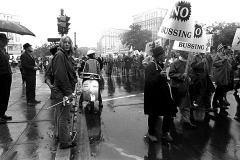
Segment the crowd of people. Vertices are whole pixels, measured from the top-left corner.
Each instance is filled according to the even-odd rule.
[[[140,76],[144,74],[144,66],[142,62],[145,59],[144,54],[133,54],[132,52],[128,52],[121,55],[120,53],[117,58],[113,58],[113,57],[111,54],[107,57],[102,58],[104,68],[106,75],[111,76],[112,74],[116,74],[117,76],[121,75],[125,75],[128,77],[129,75],[133,75]]]
[[[240,55],[234,55],[234,52],[229,47],[224,46],[216,52],[212,49],[210,53],[195,53],[184,51],[179,51],[173,50],[171,53],[170,66],[164,66],[165,63],[162,57],[165,53],[161,46],[152,49],[152,55],[153,59],[147,66],[145,70],[145,75],[144,108],[145,114],[149,115],[148,121],[149,137],[153,141],[158,141],[154,134],[154,130],[158,115],[159,116],[164,116],[163,121],[162,138],[168,141],[172,141],[173,140],[170,133],[166,134],[166,123],[169,132],[169,124],[171,124],[178,111],[180,112],[182,124],[190,129],[195,129],[197,125],[193,112],[203,111],[206,113],[212,112],[225,117],[228,115],[227,109],[230,104],[226,98],[227,92],[234,89],[234,95],[238,103],[239,97],[237,94],[239,88],[239,82],[234,86],[234,72],[238,70],[240,62],[239,59]],[[239,122],[239,106],[235,118]],[[169,83],[170,92],[168,91],[166,81]],[[160,108],[165,110],[160,112],[159,113]],[[160,93],[164,91],[164,96]],[[169,102],[162,103],[167,100]],[[164,111],[168,109],[168,112]],[[160,86],[160,81],[161,83],[161,89]],[[164,68],[169,68],[165,70]],[[156,103],[149,103],[154,102]]]
[[[137,55],[130,52],[114,58],[110,55],[105,59],[100,56],[96,57],[96,52],[93,50],[89,50],[86,56],[80,55],[77,61],[72,57],[74,52],[73,47],[73,42],[69,36],[65,36],[60,39],[59,44],[50,49],[52,55],[48,62],[45,73],[45,81],[51,90],[51,97],[57,105],[55,108],[55,134],[58,138],[60,143],[60,148],[64,149],[75,146],[71,139],[68,122],[70,117],[71,103],[64,104],[60,103],[65,96],[70,100],[74,98],[75,85],[81,72],[92,72],[101,75],[103,70],[108,77],[114,74],[117,76],[124,76],[128,77],[132,75],[145,77],[144,92],[144,112],[148,117],[148,138],[153,141],[158,141],[155,135],[155,127],[159,116],[163,116],[162,134],[162,138],[168,141],[173,141],[170,132],[171,124],[179,111],[184,125],[190,129],[194,129],[197,127],[191,113],[201,108],[206,112],[218,112],[218,107],[220,111],[218,115],[225,116],[229,115],[227,111],[229,104],[226,97],[228,91],[233,90],[236,101],[240,101],[236,90],[240,88],[240,81],[234,86],[234,71],[240,70],[240,55],[235,56],[230,48],[224,46],[216,52],[212,49],[210,53],[196,53],[172,50],[171,53],[170,65],[166,66],[166,51],[160,46],[153,47],[150,55],[144,56],[143,54]],[[12,78],[11,68],[9,64],[9,57],[4,48],[8,42],[6,35],[1,33],[0,36],[0,99],[3,105],[0,109],[0,123],[6,123],[7,120],[11,120],[13,117],[5,115],[7,109]],[[20,67],[23,77],[23,82],[26,83],[26,95],[27,105],[32,106],[41,102],[35,99],[36,77],[36,71],[41,69],[34,58],[32,46],[28,43],[23,45],[24,51],[20,58],[21,62]],[[240,121],[240,112],[238,107],[235,119]],[[103,107],[102,102],[101,93],[99,97],[100,107]],[[94,68],[89,67],[94,65]]]

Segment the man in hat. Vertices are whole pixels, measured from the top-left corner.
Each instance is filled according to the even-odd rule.
[[[23,54],[21,55],[20,60],[21,58],[21,62],[23,69],[23,74],[25,75],[26,79],[26,93],[27,105],[32,106],[33,106],[37,103],[39,103],[42,101],[37,101],[35,98],[36,80],[36,72],[39,68],[36,64],[35,60],[32,54],[33,50],[32,46],[28,43],[27,43],[23,45],[24,50],[25,50]]]
[[[162,127],[162,139],[166,140],[167,141],[173,141],[173,140],[169,133],[172,122],[173,116],[176,116],[177,110],[176,106],[174,106],[173,100],[171,97],[169,86],[167,82],[166,72],[163,71],[163,67],[164,67],[163,63],[165,60],[165,54],[163,49],[160,45],[152,50],[153,56],[153,60],[148,63],[145,70],[145,76],[144,99],[144,114],[148,115],[148,136],[151,141],[159,141],[156,137],[156,130],[155,130],[159,116],[163,116]]]
[[[12,82],[12,73],[11,68],[9,64],[9,56],[6,52],[5,48],[7,45],[9,40],[4,33],[0,33],[0,100],[1,104],[0,111],[0,124],[2,124],[6,123],[7,120],[12,120],[12,116],[8,116],[4,113],[7,111],[8,103],[10,95],[11,84]]]

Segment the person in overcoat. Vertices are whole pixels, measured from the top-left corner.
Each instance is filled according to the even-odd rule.
[[[12,116],[8,116],[5,114],[7,110],[10,94],[11,90],[12,78],[12,73],[11,68],[9,62],[9,56],[6,51],[5,47],[6,47],[9,41],[9,40],[5,34],[4,33],[0,33],[0,103],[1,101],[0,110],[0,124],[2,124],[6,123],[7,120],[12,120]]]
[[[153,54],[153,61],[150,61],[145,69],[145,76],[144,99],[144,113],[149,116],[148,117],[148,135],[149,139],[153,141],[157,141],[157,139],[155,133],[155,129],[158,119],[159,116],[163,116],[162,134],[162,138],[168,141],[172,141],[173,140],[169,133],[171,124],[173,119],[172,117],[176,114],[177,110],[175,106],[174,107],[173,99],[172,99],[169,86],[167,82],[166,72],[163,71],[163,63],[165,59],[165,56],[163,48],[160,45],[152,50]]]
[[[212,104],[213,108],[219,108],[223,110],[227,109],[227,108],[224,103],[224,97],[226,93],[227,91],[228,93],[228,87],[231,82],[230,76],[231,64],[231,63],[226,53],[227,53],[227,49],[228,48],[224,47],[222,52],[218,52],[215,58],[214,57],[213,66],[214,68],[213,73],[214,79],[216,86],[216,90],[214,95],[213,98]]]
[[[123,61],[124,61],[126,72],[128,78],[129,75],[129,70],[131,69],[133,60],[130,56],[131,54],[131,52],[129,52],[127,56],[125,56]]]
[[[34,57],[32,53],[33,51],[32,45],[31,45],[28,43],[27,43],[23,45],[24,50],[25,50],[23,54],[20,56],[21,64],[23,68],[23,73],[25,77],[26,85],[26,93],[27,105],[29,106],[33,106],[36,104],[42,102],[35,99],[36,93],[36,71],[40,69],[36,62]]]
[[[192,103],[196,106],[202,107],[204,106],[202,97],[205,93],[206,85],[206,78],[205,80],[206,74],[204,70],[205,61],[206,61],[202,54],[198,53],[197,53],[195,54],[194,54],[190,64],[191,68],[191,72],[190,76],[191,78],[190,91]]]
[[[58,126],[55,126],[58,131],[58,136],[60,143],[60,148],[63,149],[69,148],[75,146],[76,144],[72,142],[72,140],[70,134],[70,128],[69,124],[70,118],[70,109],[72,104],[70,103],[65,103],[65,107],[63,103],[62,104],[63,98],[67,98],[72,100],[75,87],[75,85],[77,82],[77,76],[74,68],[73,59],[71,56],[73,52],[73,44],[71,39],[69,36],[65,36],[60,39],[60,42],[59,47],[57,52],[54,56],[52,60],[52,72],[54,80],[53,86],[57,88],[57,92],[52,92],[52,95],[54,99],[54,104],[60,104],[55,107],[55,114],[57,122],[55,124]]]

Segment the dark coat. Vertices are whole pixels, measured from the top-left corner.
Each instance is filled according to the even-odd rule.
[[[9,64],[9,57],[5,51],[1,51],[0,49],[0,74],[11,74],[12,72],[11,73],[11,68]]]
[[[30,56],[29,52],[25,51],[20,57],[21,63],[23,70],[24,75],[36,75],[36,70],[33,68],[37,65],[35,65],[35,60],[34,58]]]
[[[54,86],[56,86],[59,90],[59,91],[63,93],[64,96],[68,96],[72,94],[74,92],[75,84],[77,81],[77,77],[74,69],[72,57],[68,55],[60,48],[54,56],[52,60],[52,71],[54,78]]]
[[[103,68],[103,61],[101,57],[98,57],[97,60],[99,62],[100,66],[100,70],[104,69]]]
[[[169,85],[168,85],[166,77],[160,75],[161,70],[160,65],[156,65],[156,63],[152,62],[150,62],[147,66],[145,70],[145,79],[144,98],[144,113],[148,115],[162,116],[171,115],[175,115],[177,111],[176,107],[174,106],[173,101],[170,94]]]
[[[131,69],[132,64],[132,60],[133,61],[131,57],[127,56],[125,56],[124,59],[125,68],[127,69]]]

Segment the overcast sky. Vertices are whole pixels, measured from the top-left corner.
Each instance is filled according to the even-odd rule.
[[[21,24],[25,26],[35,33],[36,37],[28,36],[21,36],[21,40],[22,44],[29,42],[34,46],[36,45],[41,46],[42,44],[47,42],[47,38],[55,38],[59,37],[57,29],[57,18],[60,13],[60,9],[63,8],[66,15],[71,17],[70,22],[71,23],[70,28],[69,35],[72,39],[74,36],[74,32],[76,32],[77,38],[77,46],[95,47],[101,36],[103,29],[108,28],[129,29],[129,26],[132,24],[133,20],[132,16],[143,12],[157,8],[164,8],[168,9],[171,7],[175,0],[1,0],[0,13],[18,15]],[[211,24],[216,21],[219,22],[240,22],[239,10],[240,0],[234,0],[221,1],[217,0],[190,0],[194,17],[199,23]]]

